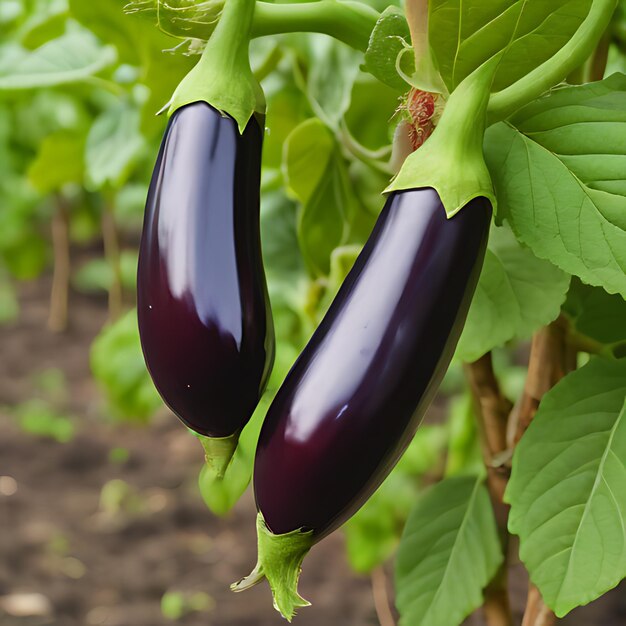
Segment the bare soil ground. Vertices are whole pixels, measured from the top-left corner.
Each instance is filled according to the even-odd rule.
[[[110,424],[103,420],[99,395],[88,369],[89,344],[106,319],[105,300],[72,295],[70,330],[58,336],[46,330],[48,280],[22,285],[20,295],[22,310],[18,323],[0,329],[0,408],[0,455],[0,476],[12,476],[18,489],[11,495],[0,495],[0,597],[37,592],[45,597],[40,616],[19,617],[0,610],[0,626],[163,626],[174,623],[162,616],[161,599],[165,592],[202,592],[209,595],[207,610],[186,615],[178,622],[190,626],[270,626],[284,623],[272,607],[268,588],[262,584],[240,596],[230,593],[228,585],[248,572],[255,559],[254,505],[248,493],[227,519],[219,519],[210,514],[200,499],[195,480],[203,459],[200,448],[171,415],[164,413],[146,428]],[[356,626],[378,625],[369,578],[355,575],[346,564],[341,533],[336,533],[317,546],[307,559],[300,590],[314,605],[303,610],[296,620],[299,626],[325,624]],[[69,390],[68,410],[76,417],[77,434],[69,443],[59,443],[23,433],[16,424],[9,408],[33,396],[33,376],[51,367],[63,370]],[[594,604],[572,613],[563,623],[568,626],[614,626],[626,624],[626,600],[623,586]],[[121,479],[130,487],[118,505],[101,505],[102,487],[114,479]],[[519,624],[525,592],[524,576],[515,574],[514,601]],[[121,447],[130,451],[126,461],[114,463],[110,457],[111,450]],[[467,622],[479,626],[483,621],[477,615]]]

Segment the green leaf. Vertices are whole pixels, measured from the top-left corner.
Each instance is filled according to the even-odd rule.
[[[576,607],[592,601],[616,585],[626,574],[626,402],[626,361],[594,359],[581,369],[568,375],[545,395],[531,424],[516,449],[511,477],[505,497],[511,505],[509,524],[510,531],[520,536],[520,556],[548,606],[560,617]]]
[[[489,496],[481,477],[449,477],[434,486],[415,506],[405,528],[398,553],[396,568],[396,603],[401,616],[400,626],[457,626],[474,610],[482,604],[482,590],[494,576],[503,559]]]
[[[94,121],[87,137],[85,151],[85,159],[87,179],[90,187],[97,189],[109,185],[115,188],[121,186],[127,178],[132,168],[145,148],[145,141],[140,132],[140,113],[131,103],[123,102],[106,110]]]
[[[456,354],[461,359],[468,362],[474,361],[487,352],[513,339],[523,339],[531,336],[534,331],[557,318],[566,296],[570,277],[550,263],[536,257],[533,252],[518,243],[508,227],[492,227],[483,268]]]
[[[602,343],[611,344],[626,341],[626,302],[620,295],[607,293],[604,289],[586,285],[576,278],[572,283],[564,308],[569,315],[577,331]]]
[[[486,159],[496,187],[500,217],[508,220],[518,239],[530,247],[537,256],[548,260],[567,272],[578,276],[585,282],[626,296],[626,153],[626,76],[616,74],[600,82],[557,89],[521,110],[509,123],[500,123],[490,128],[486,135]]]
[[[15,409],[15,413],[20,427],[23,431],[36,436],[52,439],[60,443],[66,443],[72,439],[75,431],[73,421],[68,417],[58,413],[44,402],[40,400],[35,399],[19,405]]]
[[[309,38],[313,45],[311,62],[307,82],[307,96],[316,115],[330,128],[337,128],[339,122],[350,105],[350,100],[353,84],[359,74],[359,65],[358,61],[361,57],[361,53],[350,48],[346,45],[324,35],[310,35]]]
[[[496,92],[510,85],[553,56],[571,38],[583,21],[591,6],[592,0],[502,0],[430,0],[429,5],[429,40],[442,77],[451,92],[467,76],[486,61],[501,53],[501,58],[492,88]]]
[[[14,90],[47,87],[79,82],[91,77],[115,62],[116,58],[115,50],[109,46],[101,46],[89,31],[76,30],[71,31],[56,39],[50,41],[33,51],[25,54],[0,75],[0,90]]]
[[[104,258],[96,258],[88,261],[75,271],[72,277],[72,285],[79,290],[88,293],[99,292],[97,291],[105,292],[109,290],[112,284],[114,277],[114,273],[110,263]],[[125,250],[121,252],[119,261],[122,287],[129,290],[135,289],[136,281],[138,255],[137,251]]]
[[[136,310],[133,309],[113,324],[105,327],[92,344],[90,358],[92,373],[105,393],[109,410],[118,418],[134,421],[146,421],[162,403],[147,371],[142,354],[137,323]]]
[[[83,158],[85,142],[84,136],[62,131],[46,136],[42,142],[35,160],[31,164],[28,171],[28,177],[32,184],[42,193],[50,193],[58,190],[67,183],[80,183],[83,178],[84,162]]]
[[[298,236],[302,253],[307,264],[314,274],[325,275],[330,271],[330,257],[333,250],[345,241],[348,231],[347,225],[348,213],[354,206],[344,161],[330,132],[319,119],[310,119],[297,127],[289,136],[285,145],[284,164],[288,187],[303,205],[300,213],[298,227]]]
[[[396,67],[397,60],[404,48],[403,42],[409,45],[411,44],[410,30],[402,10],[393,6],[389,6],[382,13],[370,37],[369,44],[364,57],[364,69],[385,84],[397,90],[405,91],[410,87],[398,73]],[[407,53],[404,57],[413,60],[413,54]],[[406,68],[408,76],[412,73],[411,68]]]

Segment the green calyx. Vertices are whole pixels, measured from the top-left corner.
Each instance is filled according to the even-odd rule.
[[[239,431],[232,435],[225,437],[209,437],[196,434],[204,449],[205,453],[205,460],[208,470],[218,479],[222,479],[237,447],[240,433]]]
[[[169,115],[184,105],[203,100],[221,112],[235,119],[242,134],[254,112],[265,113],[265,101],[261,87],[252,72],[249,59],[249,44],[256,0],[226,0],[221,18],[207,43],[200,60],[178,85],[169,104]]]
[[[313,531],[296,530],[285,534],[276,535],[269,530],[260,511],[257,516],[258,558],[256,566],[249,575],[231,586],[231,590],[235,592],[241,592],[257,584],[266,578],[272,591],[274,608],[290,623],[298,608],[311,605],[310,603],[299,595],[297,589],[302,563],[304,558],[314,543]]]
[[[483,157],[483,141],[486,124],[486,113],[492,80],[500,57],[494,57],[468,76],[451,94],[438,124],[432,134],[420,148],[408,156],[397,176],[387,188],[384,193],[402,190],[427,187],[435,188],[450,218],[475,197],[486,197],[495,209],[496,200],[489,172]]]

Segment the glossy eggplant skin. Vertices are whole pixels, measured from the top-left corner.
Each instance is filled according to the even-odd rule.
[[[257,506],[272,534],[281,534],[301,528],[312,530],[316,541],[334,530],[353,514],[383,481],[408,445],[449,364],[462,329],[482,265],[491,217],[491,205],[485,198],[476,198],[449,220],[435,189],[423,188],[393,193],[388,199],[370,237],[317,330],[288,375],[269,410],[261,432],[255,460],[254,484]]]
[[[228,437],[241,429],[250,418],[262,393],[273,362],[274,342],[272,319],[262,262],[259,226],[260,181],[263,123],[253,117],[240,136],[235,120],[221,114],[204,102],[197,102],[178,109],[171,118],[163,139],[148,193],[138,266],[138,323],[145,361],[156,387],[166,404],[193,431],[211,437]]]

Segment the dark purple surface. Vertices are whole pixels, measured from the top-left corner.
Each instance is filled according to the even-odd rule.
[[[202,101],[175,111],[167,128],[154,170],[147,201],[138,267],[138,321],[144,357],[154,383],[166,403],[183,422],[198,433],[216,437],[231,435],[245,425],[256,407],[270,370],[274,352],[273,328],[262,263],[259,230],[259,190],[263,131],[256,119],[252,118],[241,136],[233,119],[223,116]]]
[[[318,539],[335,529],[360,507],[386,477],[410,441],[447,368],[462,329],[482,264],[492,210],[488,200],[477,198],[449,221],[437,194],[432,188],[398,192],[390,196],[366,245],[316,332],[291,370],[269,410],[262,429],[256,455],[254,481],[257,505],[271,531],[280,534],[303,527],[313,529]]]

